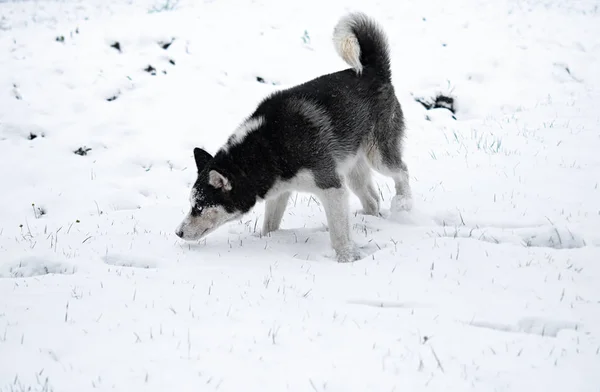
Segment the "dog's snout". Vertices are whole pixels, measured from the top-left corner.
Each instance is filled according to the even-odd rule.
[[[177,229],[175,232],[175,233],[178,237],[183,238],[183,230],[181,229]]]

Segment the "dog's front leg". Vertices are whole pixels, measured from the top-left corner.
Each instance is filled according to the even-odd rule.
[[[266,200],[265,205],[265,212],[263,224],[262,235],[265,235],[271,232],[279,229],[283,215],[284,214],[291,192],[285,192],[272,199]]]
[[[339,188],[329,188],[321,191],[319,195],[324,207],[327,219],[332,247],[335,250],[338,262],[350,262],[362,258],[357,247],[352,241],[350,237],[349,209],[348,200],[348,193],[345,187],[343,186]]]

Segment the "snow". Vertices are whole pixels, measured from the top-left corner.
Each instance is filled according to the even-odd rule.
[[[168,390],[187,391],[599,391],[600,382],[600,140],[600,13],[597,1],[461,0],[346,2],[209,1],[0,1],[0,350],[0,391]],[[263,205],[196,244],[181,242],[173,231],[188,209],[189,190],[194,178],[193,146],[215,152],[266,94],[345,67],[330,39],[335,22],[348,10],[361,10],[375,17],[389,34],[395,87],[407,119],[406,160],[411,173],[415,210],[394,220],[361,215],[359,199],[351,197],[353,237],[368,257],[344,266],[334,261],[321,203],[306,193],[292,196],[281,230],[261,238]],[[447,109],[425,109],[415,98],[432,98],[440,92],[456,99],[456,120]],[[389,208],[394,183],[376,175],[384,209]]]

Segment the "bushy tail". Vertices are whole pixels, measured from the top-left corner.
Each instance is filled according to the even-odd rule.
[[[391,81],[391,75],[389,51],[387,37],[379,25],[372,19],[360,12],[355,12],[342,17],[334,29],[333,40],[337,51],[344,61],[350,65],[356,72],[359,75],[365,71],[373,72],[380,78],[385,81]]]

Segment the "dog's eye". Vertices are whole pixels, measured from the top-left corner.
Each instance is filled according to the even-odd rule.
[[[193,207],[191,210],[191,215],[194,217],[201,215],[203,208]]]

